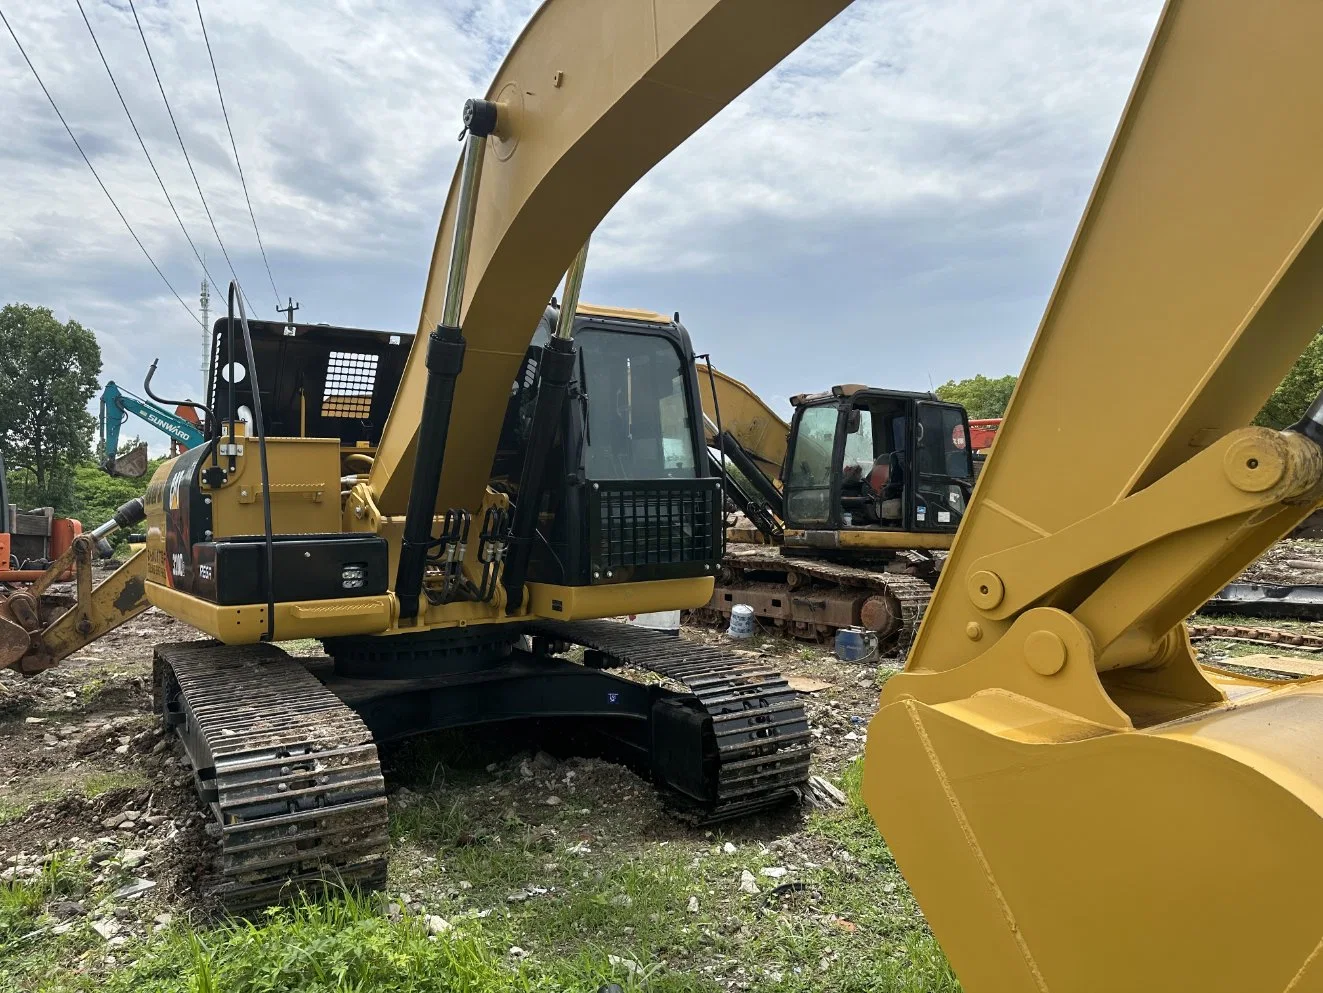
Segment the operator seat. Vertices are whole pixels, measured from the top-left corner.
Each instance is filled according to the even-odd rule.
[[[879,523],[901,524],[903,514],[902,501],[904,482],[904,468],[901,453],[893,451],[877,458],[865,481],[865,488],[872,497],[873,509]]]

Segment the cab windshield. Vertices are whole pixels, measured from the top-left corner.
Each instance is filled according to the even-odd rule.
[[[579,349],[581,386],[587,395],[585,467],[588,478],[596,480],[619,480],[697,477],[697,462],[685,388],[686,370],[678,350],[665,337],[584,329],[576,336]]]

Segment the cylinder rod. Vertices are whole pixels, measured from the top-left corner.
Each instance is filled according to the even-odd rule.
[[[485,155],[486,136],[470,132],[466,140],[461,171],[460,186],[455,218],[441,320],[441,324],[451,327],[459,327],[476,210],[476,204]]]
[[[1300,420],[1288,429],[1303,435],[1323,448],[1323,391],[1315,399]]]
[[[509,552],[502,578],[507,594],[507,613],[516,613],[523,606],[525,581],[546,486],[545,482],[551,451],[563,414],[576,359],[573,328],[588,257],[589,242],[585,241],[567,271],[561,308],[553,335],[542,351],[538,372],[537,391],[532,421],[526,443],[515,508],[509,534]]]
[[[574,321],[576,316],[586,268],[590,240],[585,242],[573,261],[566,274],[563,301],[554,334],[557,339],[568,340],[572,337]]]
[[[497,106],[487,101],[469,100],[463,114],[467,137],[463,156],[441,323],[430,335],[426,360],[428,375],[420,418],[413,470],[395,587],[402,620],[417,617],[428,552],[432,545],[436,500],[443,468],[456,380],[462,369],[466,345],[461,326],[461,313],[486,141],[496,126]]]
[[[545,491],[545,480],[557,431],[562,419],[569,385],[576,363],[576,345],[571,337],[556,335],[543,348],[538,370],[537,391],[533,414],[526,441],[515,506],[508,539],[509,549],[502,580],[507,593],[507,614],[516,614],[524,604],[524,586]]]

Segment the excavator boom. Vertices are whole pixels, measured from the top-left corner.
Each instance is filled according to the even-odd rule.
[[[764,476],[778,487],[785,458],[789,426],[764,400],[745,384],[704,363],[697,368],[699,386],[706,423],[707,440],[710,446],[720,448],[718,434],[723,431],[733,437]]]
[[[846,6],[850,0],[616,0],[611,3],[551,0],[540,7],[511,50],[486,94],[499,108],[497,128],[486,152],[465,281],[462,323],[468,346],[453,405],[466,413],[466,430],[450,437],[436,507],[479,507],[497,442],[506,397],[527,348],[529,334],[570,261],[615,202],[655,164]],[[460,202],[461,174],[457,170],[440,228],[415,344],[368,482],[383,515],[402,515],[406,509],[427,375],[425,341],[440,320],[448,276],[447,261]]]

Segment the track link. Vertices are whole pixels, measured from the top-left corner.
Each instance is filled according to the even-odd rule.
[[[578,622],[546,622],[533,626],[529,632],[599,652],[607,666],[623,665],[652,672],[686,686],[705,715],[703,761],[707,763],[711,797],[705,804],[668,793],[680,815],[698,825],[708,825],[759,812],[797,797],[808,778],[811,749],[808,719],[798,695],[781,675],[761,662],[755,662],[712,647],[613,621],[582,621]]]
[[[349,886],[375,889],[385,886],[388,837],[384,784],[372,738],[362,721],[298,662],[272,645],[226,646],[212,641],[158,645],[154,663],[154,705],[167,725],[176,728],[192,763],[198,793],[215,817],[209,832],[220,835],[222,883],[210,894],[231,914],[251,911],[279,901],[287,892]]]

